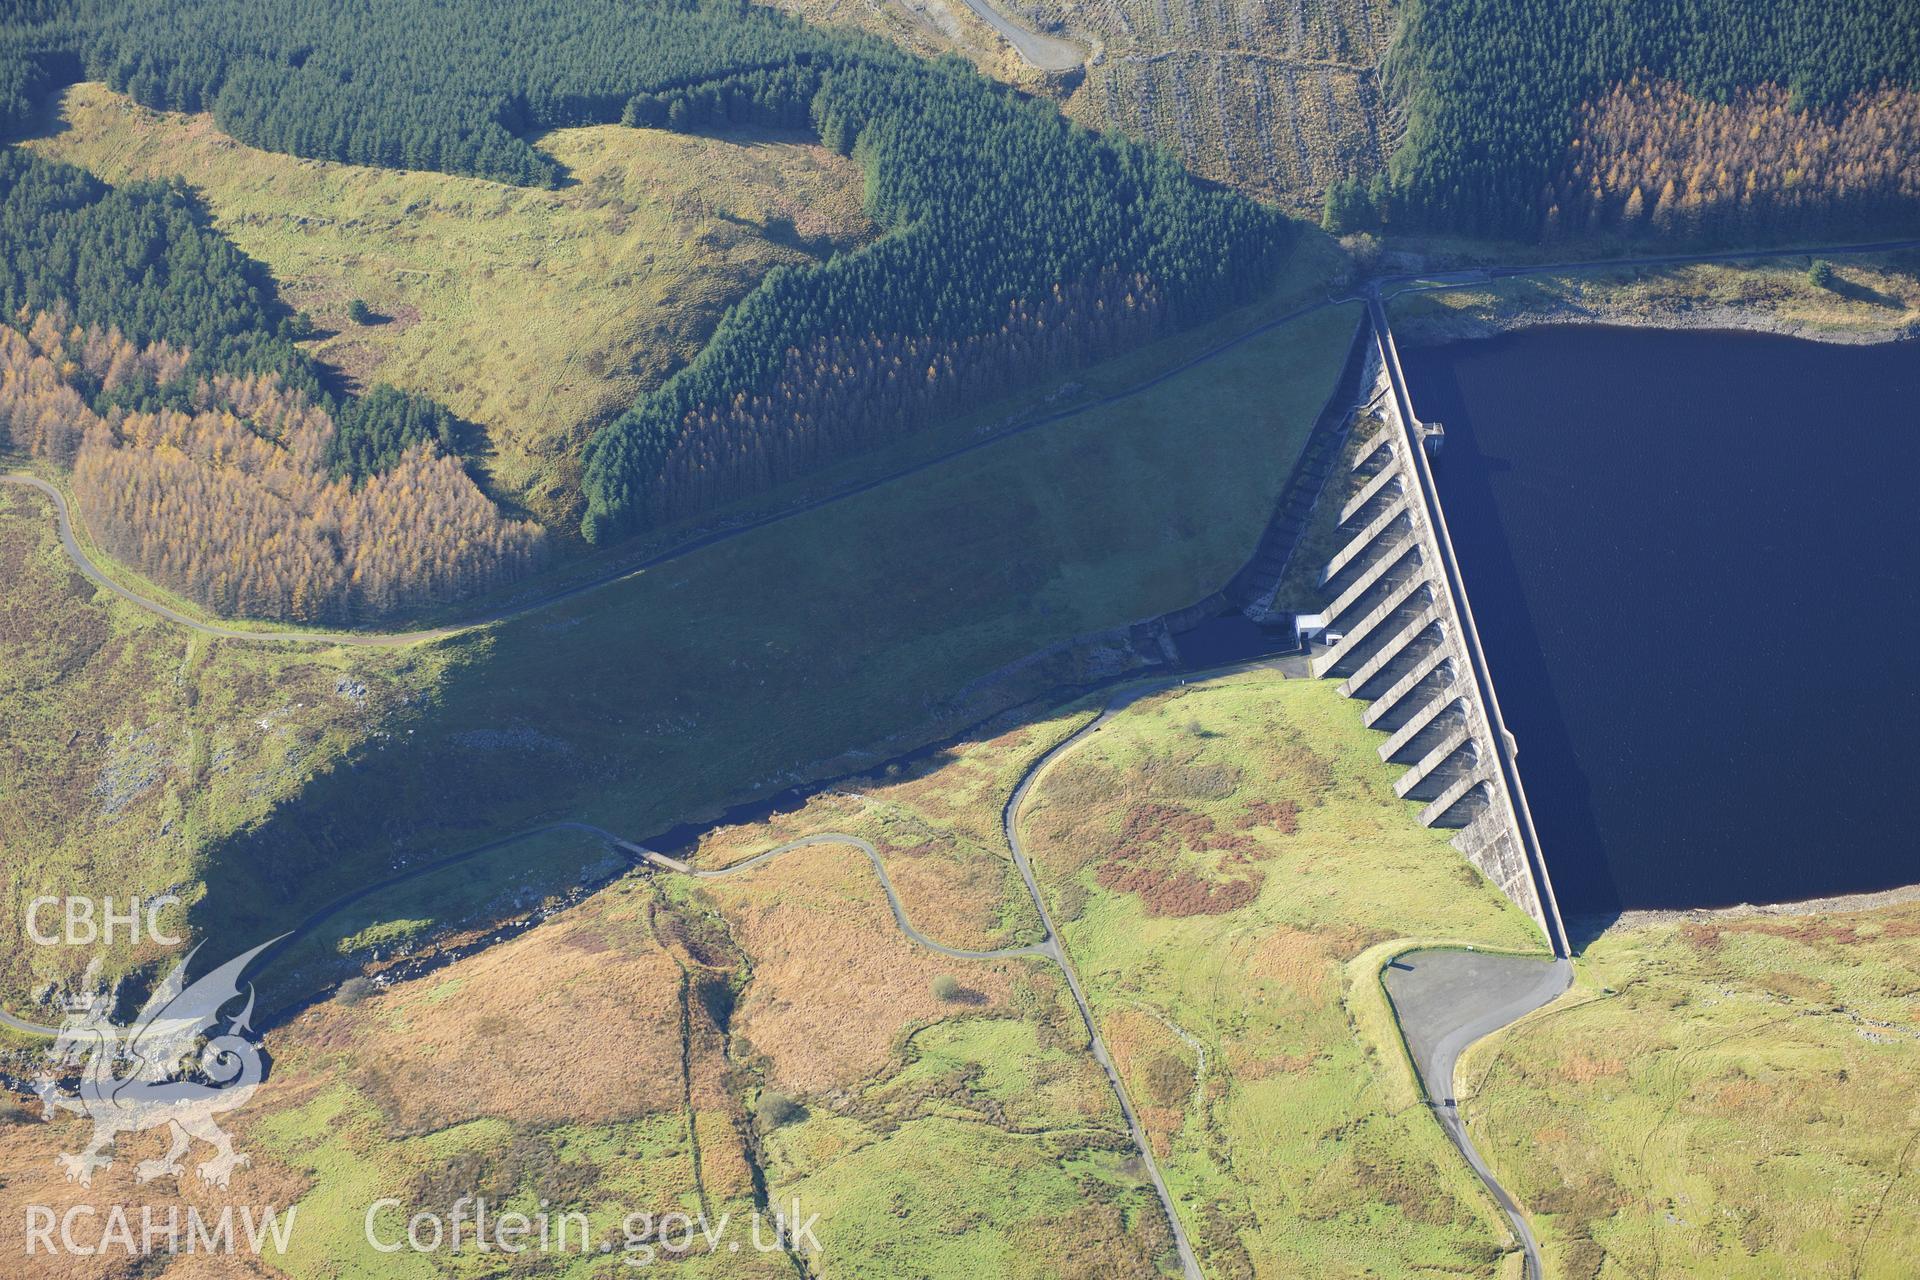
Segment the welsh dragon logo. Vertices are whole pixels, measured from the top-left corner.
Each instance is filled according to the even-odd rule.
[[[244,969],[271,941],[232,960],[188,985],[187,970],[198,947],[172,969],[128,1027],[114,1024],[106,1001],[91,996],[72,1003],[51,1052],[52,1065],[34,1087],[49,1120],[59,1110],[85,1115],[94,1123],[91,1140],[83,1151],[57,1157],[68,1179],[89,1187],[95,1171],[112,1163],[111,1151],[119,1134],[169,1127],[173,1138],[165,1157],[136,1165],[137,1181],[181,1174],[181,1161],[196,1138],[215,1152],[196,1169],[207,1185],[226,1188],[233,1171],[249,1164],[249,1157],[236,1151],[214,1117],[246,1104],[264,1077],[260,1049],[248,1038],[255,996],[249,983],[245,1005],[220,1034],[207,1035],[222,1019],[222,1010],[242,995],[239,986]],[[80,1069],[77,1092],[65,1091],[60,1076],[77,1065]],[[98,959],[88,969],[86,988],[91,990],[99,972]]]

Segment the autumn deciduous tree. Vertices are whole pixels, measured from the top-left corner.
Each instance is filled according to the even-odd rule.
[[[1651,226],[1667,171],[1654,172],[1643,142],[1675,164],[1680,149],[1707,163],[1706,171],[1679,175],[1673,218],[1677,232],[1723,238],[1793,229],[1792,219],[1832,199],[1825,231],[1860,229],[1878,193],[1862,198],[1858,191],[1886,161],[1857,150],[1838,166],[1820,154],[1810,134],[1805,154],[1779,146],[1779,121],[1756,121],[1748,95],[1810,126],[1847,129],[1832,113],[1856,114],[1861,103],[1889,90],[1920,91],[1920,5],[1884,0],[1402,0],[1391,73],[1407,124],[1391,166],[1400,222],[1477,234],[1536,236],[1558,207],[1561,234],[1619,227],[1636,184]],[[1630,129],[1641,136],[1571,173],[1586,147],[1570,147],[1583,128],[1581,104],[1602,105],[1639,77]],[[1854,137],[1863,144],[1868,134],[1910,161],[1913,139],[1890,121],[1876,121]],[[1753,191],[1733,153],[1743,151],[1762,163]],[[1749,142],[1740,133],[1758,123],[1763,133]]]
[[[40,314],[22,328],[0,326],[0,443],[71,466],[75,499],[90,531],[110,553],[217,613],[300,621],[357,622],[506,585],[538,564],[545,550],[544,531],[529,523],[505,520],[454,459],[426,441],[408,446],[391,466],[357,483],[330,470],[336,424],[328,411],[271,373],[202,379],[191,392],[192,409],[95,412],[82,389],[101,394],[138,377],[170,383],[188,363],[188,354],[162,344],[136,349],[116,332],[71,328],[60,314]]]
[[[1737,91],[1724,103],[1692,96],[1673,84],[1631,81],[1580,107],[1575,134],[1560,170],[1540,195],[1543,216],[1556,208],[1588,227],[1705,236],[1743,232],[1833,232],[1920,210],[1920,92],[1889,88],[1858,94],[1831,109],[1794,108],[1790,91],[1775,85]],[[1657,193],[1648,219],[1646,192]]]

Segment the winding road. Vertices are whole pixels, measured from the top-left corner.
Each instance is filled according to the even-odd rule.
[[[1543,1271],[1537,1242],[1518,1202],[1499,1182],[1473,1143],[1458,1109],[1453,1082],[1458,1059],[1470,1045],[1558,997],[1572,985],[1572,961],[1466,950],[1422,950],[1395,957],[1382,977],[1428,1101],[1442,1127],[1508,1218],[1526,1258],[1527,1280],[1542,1280]]]
[[[61,1029],[19,1018],[0,1009],[0,1025],[19,1033],[42,1037],[57,1037]]]
[[[1087,1034],[1090,1054],[1106,1075],[1139,1156],[1161,1202],[1186,1280],[1203,1280],[1203,1275],[1168,1187],[1154,1157],[1150,1143],[1099,1030],[1078,975],[1064,949],[1019,836],[1019,818],[1031,788],[1049,766],[1088,737],[1128,705],[1177,681],[1160,679],[1126,689],[1111,698],[1096,717],[1052,747],[1029,766],[1011,794],[1002,814],[1003,833],[1007,846],[1043,928],[1042,942],[991,950],[968,950],[951,947],[929,938],[913,926],[876,848],[864,838],[844,833],[822,833],[800,838],[727,866],[708,870],[683,868],[648,851],[639,851],[647,861],[702,878],[717,878],[759,867],[792,850],[831,844],[850,845],[864,854],[871,864],[901,932],[916,944],[942,955],[971,960],[1037,956],[1050,960],[1064,977]]]

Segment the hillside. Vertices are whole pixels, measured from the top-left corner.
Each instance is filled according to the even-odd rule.
[[[869,862],[853,845],[829,841],[715,878],[635,872],[512,938],[371,992],[352,989],[270,1031],[274,1074],[238,1123],[253,1160],[226,1194],[301,1206],[297,1247],[265,1259],[293,1278],[371,1274],[361,1220],[379,1196],[442,1215],[478,1188],[500,1213],[546,1200],[618,1240],[628,1212],[734,1214],[798,1201],[819,1218],[811,1275],[1015,1276],[1033,1280],[1169,1273],[1170,1231],[1059,968],[1042,956],[940,956],[903,936]],[[1525,947],[1531,927],[1389,794],[1355,710],[1322,684],[1258,672],[1138,701],[1047,775],[1024,826],[1099,1024],[1172,1187],[1184,1229],[1219,1273],[1269,1275],[1338,1269],[1496,1278],[1503,1250],[1488,1204],[1432,1126],[1394,1047],[1377,976],[1382,943],[1405,929]],[[1001,812],[1019,778],[1092,715],[1087,705],[1004,721],[916,766],[851,781],[772,819],[713,829],[691,853],[697,869],[717,873],[801,836],[840,833],[874,842],[913,926],[944,945],[988,950],[1035,940],[1039,925],[1007,854]],[[1243,849],[1231,878],[1260,880],[1257,896],[1228,910],[1199,912],[1084,869],[1075,905],[1070,844],[1132,823],[1143,806],[1174,816],[1146,855],[1212,878],[1214,855],[1170,837],[1203,824]],[[18,1173],[0,1192],[0,1232],[13,1232],[21,1204],[70,1200],[51,1157],[73,1128],[0,1125],[0,1152]],[[95,1189],[128,1204],[178,1204],[170,1179],[135,1185],[130,1165],[149,1151],[132,1137]],[[698,1244],[675,1273],[737,1277],[793,1273],[778,1256],[712,1257]],[[357,908],[366,935],[395,938],[421,904],[401,891]],[[555,1275],[594,1275],[593,1259],[549,1256]],[[1277,795],[1298,806],[1291,825],[1270,822]],[[1099,795],[1088,785],[1117,774],[1123,786]],[[1244,971],[1223,985],[1222,960]]]
[[[1910,167],[1898,161],[1915,148],[1913,94],[1920,91],[1920,10],[1877,0],[1793,0],[1761,10],[1734,0],[1662,0],[1622,7],[1594,0],[1547,5],[1510,0],[1474,5],[1408,0],[1396,52],[1409,127],[1393,162],[1387,217],[1421,227],[1515,238],[1579,234],[1600,228],[1736,242],[1797,236],[1816,225],[1826,237],[1868,237],[1877,230],[1917,225]]]
[[[991,0],[1003,22],[1077,52],[1070,66],[1036,66],[962,0],[884,0],[856,5],[839,0],[790,0],[782,5],[821,23],[855,25],[916,52],[958,52],[997,78],[1061,102],[1068,116],[1096,130],[1120,133],[1166,150],[1191,172],[1305,216],[1318,217],[1327,186],[1342,180],[1365,182],[1382,173],[1399,137],[1403,117],[1386,92],[1385,57],[1396,28],[1397,8],[1387,0],[1343,0],[1339,3],[1201,4],[1132,0],[1096,5],[1048,0]]]
[[[1093,127],[1118,130],[1169,150],[1192,171],[1313,217],[1329,184],[1342,179],[1368,180],[1383,170],[1398,138],[1397,116],[1382,78],[1383,59],[1394,30],[1395,6],[1385,0],[1339,0],[1335,3],[1196,3],[1191,0],[1123,0],[1102,5],[1080,5],[1050,0],[1010,0],[1006,7],[1043,30],[1063,30],[1094,41],[1099,51],[1067,103],[1069,113]]]
[[[1193,182],[1159,153],[1074,129],[1050,108],[1010,96],[951,58],[924,62],[852,33],[820,31],[755,6],[666,6],[628,11],[599,0],[475,4],[448,11],[419,0],[395,0],[371,19],[355,5],[204,0],[185,22],[139,5],[102,4],[39,28],[21,27],[0,49],[17,83],[50,82],[80,63],[149,108],[211,110],[219,127],[250,145],[312,158],[459,173],[522,186],[563,186],[568,173],[529,138],[556,126],[615,122],[682,133],[743,124],[805,132],[860,163],[878,239],[825,262],[772,272],[737,305],[692,362],[596,434],[587,452],[585,536],[602,543],[759,493],[983,402],[1007,386],[1083,365],[1204,320],[1269,289],[1293,245],[1290,225],[1265,208]],[[994,182],[954,185],[945,175],[992,164]]]
[[[430,397],[483,430],[478,462],[492,489],[526,508],[549,527],[578,522],[580,449],[591,431],[693,357],[725,311],[776,265],[796,265],[858,242],[866,232],[857,168],[821,148],[740,131],[725,137],[694,137],[605,126],[548,131],[537,144],[573,177],[559,190],[509,188],[474,178],[302,160],[245,146],[220,132],[208,115],[150,111],[94,83],[66,90],[56,126],[28,148],[89,170],[109,183],[179,178],[205,202],[215,228],[270,271],[285,302],[312,317],[322,334],[299,345],[356,387],[380,381]],[[371,307],[370,323],[354,323],[348,305],[357,298]]]
[[[146,897],[192,888],[207,872],[207,851],[266,816],[348,753],[379,743],[408,704],[423,698],[447,663],[445,655],[429,650],[405,654],[282,651],[207,641],[96,590],[73,570],[54,534],[49,504],[41,496],[8,486],[0,491],[0,718],[8,726],[0,753],[0,844],[6,849],[7,909],[0,912],[0,980],[11,1008],[44,982],[70,982],[85,963],[84,949],[25,945],[25,904],[35,896],[93,890]],[[109,976],[157,958],[156,947],[129,948],[124,938],[104,953]]]
[[[323,655],[348,691],[381,669],[409,673],[408,692],[321,755],[298,754],[302,767],[230,819],[169,827],[171,882],[187,886],[199,927],[242,932],[294,918],[363,877],[430,854],[452,853],[565,812],[639,837],[737,800],[940,736],[1071,673],[1072,662],[984,692],[969,685],[1040,648],[1184,606],[1230,577],[1249,553],[1337,370],[1357,314],[1343,307],[1281,326],[1147,392],[981,448],[508,623],[390,655],[343,650]],[[12,847],[55,876],[112,814],[81,781],[23,813]],[[73,722],[121,732],[145,728],[152,716],[86,702],[108,686],[81,678],[57,715],[18,719],[21,759],[56,758]],[[17,644],[57,652],[62,618],[130,615],[160,644],[188,650],[203,641],[85,590],[60,610],[23,614]],[[316,660],[302,651],[219,642],[212,650],[254,665],[266,691]],[[9,489],[19,536],[33,539],[52,574],[60,566],[44,502]],[[196,756],[156,748],[146,784],[157,798],[198,778]],[[83,780],[115,767],[110,741],[82,738],[67,765]],[[104,844],[89,876],[120,877],[144,857],[138,842]],[[1085,374],[1095,391],[1118,390],[1139,379],[1137,364],[1124,360]],[[1038,399],[1001,405],[978,428],[1045,405]],[[1150,353],[1161,369],[1193,353],[1177,341]],[[194,794],[221,804],[218,787]]]
[[[1474,1128],[1506,1183],[1534,1209],[1556,1276],[1657,1272],[1680,1276],[1843,1275],[1893,1278],[1909,1272],[1920,1221],[1920,1186],[1914,1179],[1917,1116],[1910,1082],[1917,1051],[1913,993],[1920,982],[1920,914],[1911,903],[1842,903],[1794,913],[1724,912],[1622,922],[1589,946],[1571,996],[1476,1047],[1460,1074]]]

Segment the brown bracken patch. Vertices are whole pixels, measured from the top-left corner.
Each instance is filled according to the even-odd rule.
[[[1830,943],[1842,946],[1849,946],[1876,940],[1875,934],[1861,934],[1853,923],[1817,917],[1805,917],[1788,922],[1758,921],[1744,921],[1730,927],[1735,931],[1786,939],[1809,944]]]
[[[375,1101],[398,1132],[421,1132],[488,1115],[530,1124],[616,1120],[681,1108],[681,966],[654,939],[644,918],[603,920],[597,903],[412,982],[401,983],[358,1007],[324,1006],[298,1022],[301,1041],[346,1052],[349,1078]],[[304,1054],[296,1066],[327,1070],[325,1065]]]
[[[1744,1079],[1729,1084],[1718,1090],[1715,1096],[1715,1105],[1722,1110],[1736,1110],[1763,1105],[1771,1102],[1776,1092],[1773,1087],[1759,1081]]]
[[[1211,817],[1187,809],[1155,801],[1132,805],[1118,834],[1112,839],[1096,872],[1096,881],[1108,890],[1136,894],[1150,915],[1169,917],[1224,914],[1254,900],[1264,880],[1264,874],[1250,865],[1262,851],[1248,836],[1219,832]],[[1250,868],[1241,876],[1221,881],[1210,878],[1176,860],[1182,848],[1197,853],[1225,853],[1229,863]]]
[[[1172,917],[1225,914],[1252,901],[1258,894],[1262,878],[1257,876],[1218,882],[1209,880],[1188,869],[1172,866],[1168,860],[1148,854],[1104,864],[1096,875],[1098,883],[1111,890],[1137,895],[1150,915]]]
[[[1165,1024],[1148,1014],[1133,1010],[1120,1010],[1102,1019],[1102,1032],[1115,1065],[1127,1087],[1127,1091],[1157,1157],[1166,1158],[1171,1154],[1171,1140],[1185,1125],[1187,1104],[1195,1082],[1192,1070],[1185,1063],[1181,1041]]]
[[[1326,1007],[1332,997],[1332,974],[1336,960],[1325,939],[1317,934],[1279,925],[1260,938],[1247,965],[1248,976],[1277,983],[1316,1008]]]
[[[1718,926],[1694,922],[1690,922],[1683,925],[1679,931],[1681,938],[1697,951],[1706,952],[1717,951],[1724,943],[1723,932]]]
[[[1119,848],[1179,843],[1194,849],[1257,853],[1259,847],[1246,836],[1218,833],[1212,819],[1200,813],[1164,803],[1148,802],[1134,805],[1129,811],[1115,844]]]
[[[1283,835],[1292,835],[1297,833],[1299,826],[1299,806],[1289,798],[1275,801],[1264,800],[1253,803],[1235,824],[1241,831],[1261,827],[1276,831]]]

